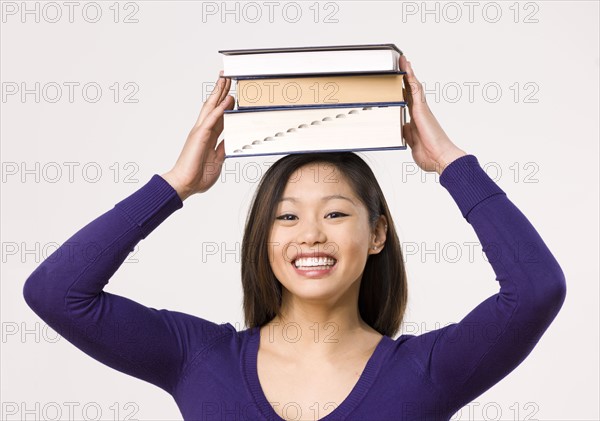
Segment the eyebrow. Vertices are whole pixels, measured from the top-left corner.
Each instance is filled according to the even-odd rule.
[[[356,205],[356,203],[351,199],[345,196],[337,194],[325,196],[321,198],[322,202],[334,199],[339,199],[346,200],[350,202],[354,205]],[[297,198],[293,197],[285,197],[278,202],[289,201],[296,203],[300,201]]]

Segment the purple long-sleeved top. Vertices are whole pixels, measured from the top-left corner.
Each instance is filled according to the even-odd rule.
[[[25,282],[23,293],[27,303],[47,324],[88,355],[115,369],[158,386],[173,396],[185,420],[282,420],[271,406],[261,388],[257,373],[257,354],[260,336],[258,327],[237,332],[230,323],[218,324],[202,318],[174,311],[150,308],[124,297],[102,290],[138,242],[145,238],[170,215],[184,205],[175,190],[156,173],[145,185],[81,229],[35,269]],[[533,226],[502,190],[485,172],[474,155],[467,155],[454,160],[441,174],[440,183],[451,195],[467,222],[472,225],[500,284],[499,292],[483,301],[459,322],[419,335],[402,335],[395,339],[383,336],[351,392],[324,420],[447,420],[460,409],[506,376],[527,357],[560,310],[566,295],[565,277],[559,265]],[[303,419],[316,417],[312,414],[303,414]]]

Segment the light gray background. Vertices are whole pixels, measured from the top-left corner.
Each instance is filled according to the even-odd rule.
[[[4,89],[25,82],[28,89],[48,87],[38,103],[32,96],[7,95],[1,104],[2,171],[2,402],[19,404],[21,412],[7,419],[25,419],[24,408],[32,411],[27,420],[53,416],[52,406],[62,408],[62,419],[69,419],[68,405],[74,406],[75,418],[82,418],[85,404],[91,419],[100,407],[103,420],[122,419],[134,412],[133,419],[182,419],[173,399],[159,388],[99,364],[54,333],[28,308],[22,297],[23,282],[42,260],[76,231],[146,183],[152,175],[170,170],[221,66],[220,49],[391,42],[403,49],[427,90],[431,108],[454,143],[475,156],[538,230],[565,272],[568,292],[564,307],[529,357],[512,373],[453,418],[464,420],[485,419],[598,420],[598,407],[598,69],[598,2],[477,2],[471,20],[465,2],[333,2],[316,4],[321,12],[315,24],[313,2],[299,2],[302,16],[295,24],[292,4],[282,16],[284,2],[278,2],[272,24],[262,1],[263,19],[251,24],[255,12],[240,2],[239,23],[234,16],[204,15],[202,2],[143,1],[119,4],[119,23],[114,22],[113,2],[97,2],[103,13],[97,24],[84,21],[81,1],[70,24],[66,6],[61,6],[62,20],[51,24],[56,9],[21,22],[21,1],[17,15],[3,14],[1,34],[1,76]],[[111,280],[106,289],[149,306],[186,312],[220,323],[229,322],[242,328],[239,251],[246,212],[259,175],[278,157],[226,160],[223,178],[206,194],[192,198],[140,244]],[[479,240],[435,174],[416,171],[409,150],[363,153],[377,175],[391,207],[405,249],[410,291],[405,328],[417,334],[458,321],[487,297],[499,291],[494,272],[478,246],[470,257],[468,244]],[[80,88],[91,81],[103,88],[100,101],[86,102]],[[84,179],[81,168],[85,165],[103,170],[97,182]],[[22,181],[19,173],[11,176],[15,164],[39,169]],[[52,82],[63,86],[63,98],[52,104]],[[65,82],[78,82],[73,102],[69,102]],[[138,88],[131,103],[122,98],[134,90],[123,86],[130,81]],[[70,183],[65,162],[79,163]],[[120,96],[115,104],[110,86],[118,81]],[[434,14],[421,15],[423,7],[440,11],[438,23]],[[479,83],[470,101],[467,83]],[[126,175],[134,171],[137,182],[125,183]],[[137,23],[121,22],[133,11]],[[456,85],[462,88],[462,99],[456,100]],[[54,164],[64,170],[55,183],[56,174]],[[503,90],[496,103],[494,86]],[[218,255],[206,253],[216,243]],[[94,9],[87,9],[87,19],[95,17]],[[222,8],[221,1],[203,6]],[[459,9],[463,16],[452,24]],[[219,255],[237,247],[238,252]]]

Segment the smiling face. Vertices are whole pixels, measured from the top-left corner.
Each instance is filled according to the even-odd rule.
[[[274,274],[283,286],[284,303],[288,293],[303,300],[323,301],[334,304],[344,297],[357,300],[361,277],[369,254],[379,252],[381,247],[376,250],[371,249],[375,235],[369,224],[368,210],[356,195],[352,187],[338,169],[330,164],[315,162],[300,168],[289,178],[280,201],[276,205],[275,217],[268,240],[269,260]],[[320,255],[317,261],[310,258],[301,259],[300,255]]]

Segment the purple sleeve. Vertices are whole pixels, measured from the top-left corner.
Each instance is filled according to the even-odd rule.
[[[466,315],[461,321],[411,339],[415,346],[414,353],[426,374],[457,410],[483,393],[507,375],[527,357],[562,307],[566,294],[566,284],[562,269],[534,227],[493,180],[483,171],[475,155],[466,155],[452,162],[441,174],[440,182],[457,204],[463,217],[474,229],[500,286],[499,292],[486,299]],[[461,294],[458,290],[455,299],[460,299]]]
[[[78,231],[42,262],[26,280],[23,290],[25,300],[35,313],[62,336],[85,353],[110,367],[153,384],[172,393],[186,364],[201,347],[223,332],[223,327],[209,321],[178,312],[149,308],[127,298],[103,291],[104,287],[138,242],[145,238],[164,220],[184,205],[175,190],[161,177],[155,174],[148,183]],[[149,278],[148,283],[160,280]]]

